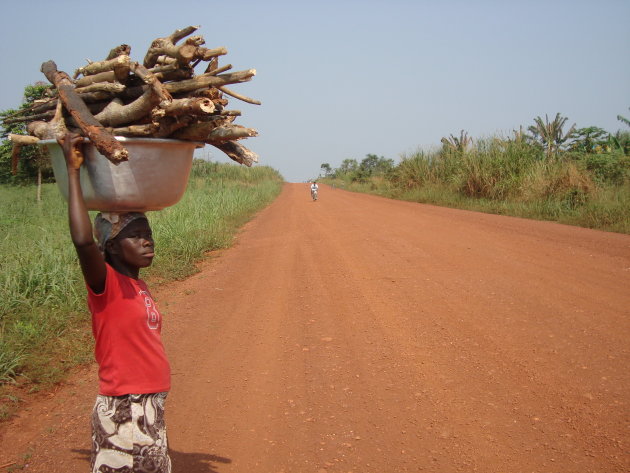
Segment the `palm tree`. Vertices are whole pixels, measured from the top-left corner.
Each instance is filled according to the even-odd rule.
[[[443,137],[441,141],[445,149],[462,153],[466,152],[468,147],[472,144],[473,140],[472,138],[468,136],[468,133],[461,129],[459,139],[451,134],[449,138]]]
[[[617,118],[618,120],[627,125],[630,126],[630,120],[622,116],[623,115],[618,115]],[[630,111],[630,108],[629,109]]]
[[[575,124],[564,134],[563,128],[568,118],[562,117],[558,112],[555,119],[550,122],[545,114],[545,122],[539,115],[534,119],[535,125],[530,126],[528,129],[532,134],[531,138],[541,142],[548,158],[557,153],[573,135],[575,131]]]

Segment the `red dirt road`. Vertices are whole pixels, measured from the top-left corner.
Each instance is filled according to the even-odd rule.
[[[245,227],[232,248],[205,262],[200,274],[155,293],[165,317],[164,338],[173,368],[173,388],[166,406],[169,436],[175,473],[471,472],[630,472],[630,237],[554,224],[400,202],[321,187],[319,202],[311,202],[307,184],[288,184],[279,198]],[[97,385],[93,366],[75,376],[55,394],[41,398],[0,431],[0,465],[29,456],[27,472],[87,471],[89,440],[88,420]],[[43,408],[48,413],[44,423],[35,422],[33,413]]]

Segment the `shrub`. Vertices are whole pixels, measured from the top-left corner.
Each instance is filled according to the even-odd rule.
[[[582,162],[585,168],[592,173],[595,179],[602,184],[607,184],[620,185],[630,178],[630,157],[619,153],[611,153],[609,154],[588,154],[583,157]]]

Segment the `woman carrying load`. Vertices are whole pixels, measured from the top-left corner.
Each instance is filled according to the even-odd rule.
[[[170,368],[161,339],[162,318],[146,285],[139,277],[140,269],[151,265],[154,255],[154,243],[150,226],[145,214],[140,212],[120,213],[100,213],[96,216],[93,231],[80,183],[79,172],[83,159],[81,135],[69,134],[58,140],[64,152],[68,175],[68,206],[70,233],[76,250],[88,293],[88,306],[92,315],[92,327],[95,340],[95,356],[99,366],[99,391],[92,415],[92,472],[170,473],[171,469],[164,418],[164,403],[170,387]]]

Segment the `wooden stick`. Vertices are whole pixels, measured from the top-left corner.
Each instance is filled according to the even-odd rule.
[[[208,88],[203,88],[190,91],[185,94],[186,96],[197,97],[203,97],[208,98],[214,101],[216,99],[220,99],[223,97],[223,93],[215,87]]]
[[[86,76],[108,71],[114,71],[121,68],[125,68],[128,70],[132,59],[127,55],[120,55],[115,58],[99,62],[94,62],[79,68],[75,71],[74,76],[75,80],[80,75]]]
[[[83,92],[79,93],[82,100],[86,103],[91,103],[109,100],[112,98],[112,93],[103,91],[96,91],[92,92]],[[118,94],[124,94],[127,89],[125,88]],[[136,97],[142,94],[140,93]]]
[[[206,41],[200,36],[195,36],[190,38],[184,43],[180,45],[174,44],[180,39],[196,29],[198,27],[188,27],[187,29],[179,30],[167,37],[154,39],[143,61],[144,66],[149,69],[158,64],[160,57],[165,56],[175,58],[180,66],[188,66],[193,60],[201,60],[208,61],[215,57],[227,54],[227,49],[224,47],[210,49],[199,46]]]
[[[85,76],[79,79],[74,82],[74,86],[77,88],[81,88],[97,83],[107,82],[111,83],[117,81],[116,75],[114,71],[106,71],[91,75]]]
[[[214,120],[201,122],[193,123],[186,127],[179,130],[173,134],[173,138],[182,140],[205,141],[212,130],[218,126],[220,122]]]
[[[47,78],[57,89],[63,105],[70,114],[86,136],[90,139],[97,149],[112,162],[117,163],[128,159],[128,151],[110,133],[106,131],[90,112],[86,105],[78,94],[74,90],[74,86],[69,76],[64,72],[57,70],[56,64],[52,61],[48,61],[42,64],[41,70]]]
[[[29,134],[41,139],[54,139],[58,136],[63,136],[67,132],[67,128],[63,114],[63,106],[61,101],[58,101],[54,115],[50,121],[33,121],[27,124],[26,130]]]
[[[43,121],[32,121],[27,126],[27,132],[32,135],[40,139],[46,139],[49,135],[49,122]]]
[[[210,99],[202,97],[192,97],[190,98],[174,99],[171,104],[164,106],[157,110],[152,110],[152,118],[157,118],[168,115],[172,116],[191,115],[205,115],[213,113],[215,111],[215,107],[213,103]]]
[[[12,146],[11,163],[11,171],[12,175],[17,175],[18,163],[20,155],[20,152],[22,145],[18,143],[14,143]]]
[[[175,64],[158,64],[151,68],[147,69],[149,71],[153,73],[154,74],[165,72],[172,72],[179,69],[179,68],[178,64],[174,63]]]
[[[258,155],[239,143],[229,141],[227,142],[218,144],[214,143],[209,143],[222,151],[235,161],[246,166],[251,167],[254,163],[258,162]]]
[[[192,36],[187,39],[186,40],[186,44],[193,45],[198,47],[203,45],[204,43],[205,45],[205,39],[200,35],[195,35],[197,36]],[[176,42],[178,41],[174,41],[174,43]]]
[[[162,72],[155,73],[155,77],[162,82],[169,82],[185,80],[192,78],[194,75],[194,71],[190,68],[181,68],[181,67],[172,71]]]
[[[92,103],[102,101],[111,100],[113,93],[125,94],[126,88],[118,89],[121,84],[109,83],[100,83],[93,86],[98,90],[92,91],[84,90],[92,86],[87,86],[84,88],[74,89],[77,94],[81,95],[81,99],[86,103]],[[54,98],[38,104],[29,110],[33,113],[42,113],[48,110],[54,109],[57,105],[58,99]],[[143,94],[143,90],[138,89],[137,94],[133,97],[134,99]]]
[[[54,110],[50,110],[45,112],[26,116],[15,116],[11,118],[8,118],[3,121],[4,124],[11,124],[16,123],[27,122],[37,120],[42,120],[51,119],[54,115]]]
[[[229,116],[234,117],[241,116],[242,114],[242,112],[238,110],[222,110],[219,114],[222,116]]]
[[[148,70],[155,75],[157,79],[163,82],[168,81],[176,81],[188,79],[194,77],[194,71],[193,67],[183,67],[176,63],[172,64],[158,65]]]
[[[195,123],[176,132],[173,137],[177,139],[196,141],[202,141],[214,144],[223,142],[233,140],[256,136],[258,135],[257,131],[253,129],[235,125],[228,124],[220,126],[214,121],[203,122]]]
[[[150,124],[136,125],[130,125],[126,127],[111,128],[107,129],[113,134],[117,136],[153,136],[157,132],[158,128],[154,123],[148,123]]]
[[[245,71],[241,71],[215,76],[208,74],[200,75],[190,79],[174,83],[168,83],[164,85],[168,91],[172,94],[182,93],[202,88],[223,86],[224,85],[249,81],[256,73],[256,69],[250,69]]]
[[[22,145],[31,145],[36,144],[41,140],[35,136],[30,136],[14,134],[8,134],[8,138],[12,143]]]
[[[46,138],[55,138],[58,136],[63,136],[68,132],[66,122],[64,116],[64,108],[62,102],[58,101],[55,112],[54,116],[49,123],[50,135],[46,135]]]
[[[180,67],[176,59],[166,55],[160,55],[162,56],[158,56],[156,64],[154,67],[171,65],[175,65],[176,67]]]
[[[36,104],[34,103],[31,107],[29,111],[34,114],[41,113],[55,108],[58,100],[59,99],[55,98],[48,101],[43,101]]]
[[[261,105],[261,102],[257,100],[248,97],[237,93],[223,86],[216,87],[226,94],[243,101],[248,103],[257,105]]]
[[[214,57],[209,61],[205,71],[204,72],[204,73],[208,73],[215,72],[218,68],[218,57]]]
[[[138,125],[130,125],[126,127],[111,128],[110,131],[117,136],[149,136],[155,138],[164,138],[169,137],[176,131],[189,125],[196,117],[190,116],[180,116],[178,117],[166,116],[153,123]]]
[[[211,49],[200,47],[196,47],[193,58],[200,59],[204,61],[207,61],[217,56],[226,55],[228,51],[225,47],[222,47]]]
[[[116,47],[111,50],[106,59],[107,60],[109,60],[121,55],[130,55],[131,50],[130,46],[126,44],[122,44],[122,45]]]
[[[12,175],[17,175],[18,162],[20,153],[22,146],[33,145],[39,143],[40,139],[34,136],[29,136],[13,134],[9,134],[8,138],[12,143],[11,166],[11,171]]]
[[[157,79],[155,75],[142,65],[134,61],[131,65],[131,70],[149,86],[162,103],[166,105],[170,103],[173,99],[162,83]]]
[[[95,92],[105,92],[113,95],[124,91],[125,87],[123,84],[115,82],[106,82],[102,83],[95,83],[85,86],[86,87],[75,88],[75,92],[79,94]]]
[[[170,116],[167,116],[159,120],[159,128],[154,137],[169,137],[176,131],[187,126],[194,121],[197,117],[189,116],[178,116],[174,117]]]
[[[193,59],[195,51],[198,48],[193,44],[183,44],[179,46],[175,45],[179,40],[191,34],[198,29],[198,26],[190,26],[181,30],[177,30],[169,36],[155,39],[152,43],[144,58],[143,64],[146,68],[150,68],[156,65],[159,57],[164,55],[178,59],[179,64],[188,63]]]
[[[258,136],[258,132],[254,129],[248,128],[238,125],[230,124],[218,127],[212,130],[205,141],[212,143],[218,143],[226,141],[231,141],[245,138]]]
[[[154,93],[153,89],[148,89],[143,95],[131,103],[124,105],[121,99],[113,99],[106,108],[94,117],[100,124],[106,127],[112,127],[126,124],[130,124],[150,114],[151,110],[159,103],[159,99]]]
[[[206,71],[206,73],[217,76],[216,75],[229,70],[233,68],[232,64],[228,64],[219,68],[208,71]]]
[[[179,30],[177,30],[168,37],[169,40],[174,44],[185,37],[190,35],[200,27],[200,25],[196,26],[189,26]]]

